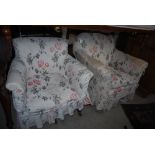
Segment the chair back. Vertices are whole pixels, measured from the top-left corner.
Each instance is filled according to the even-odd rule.
[[[64,65],[64,62],[67,56],[67,52],[68,46],[67,40],[59,38],[47,37],[23,37],[19,38],[13,39],[13,43],[15,51],[16,58],[17,58],[24,62],[25,65],[27,69],[27,71],[29,75],[40,74],[45,75],[51,73],[57,72],[61,72],[62,69]]]
[[[114,36],[112,35],[108,35],[97,33],[82,33],[78,35],[77,38],[76,42],[74,44],[74,51],[81,52],[79,51],[84,52],[91,57],[97,60],[98,60],[104,64],[109,64],[109,63],[111,60],[112,55],[115,45],[115,40],[116,40]]]

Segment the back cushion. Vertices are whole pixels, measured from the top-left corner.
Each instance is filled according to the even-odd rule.
[[[44,75],[55,72],[61,72],[62,69],[64,65],[64,61],[67,55],[67,53],[68,45],[66,40],[60,38],[44,37],[27,37],[23,38],[19,38],[13,39],[13,44],[15,49],[16,57],[17,57],[22,61],[23,61],[27,69],[29,77],[31,74],[31,76],[35,74],[40,74]]]
[[[78,51],[82,51],[86,52],[89,56],[96,59],[105,64],[109,64],[110,60],[111,62],[111,57],[115,44],[115,40],[114,36],[110,35],[106,35],[98,33],[80,33],[82,34],[78,35],[77,40],[74,45],[74,50],[78,52]]]

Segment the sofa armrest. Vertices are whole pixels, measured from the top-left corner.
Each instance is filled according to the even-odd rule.
[[[10,67],[10,69],[8,73],[6,84],[6,88],[11,91],[16,91],[25,92],[26,88],[26,79],[25,81],[26,73],[26,68],[22,62],[18,59],[15,58],[12,63]]]
[[[86,66],[82,65],[79,61],[75,59],[70,56],[68,56],[68,63],[66,64],[65,73],[69,79],[69,81],[73,89],[76,89],[81,97],[84,97],[86,95],[90,79],[92,78],[93,74],[90,70],[88,70]]]

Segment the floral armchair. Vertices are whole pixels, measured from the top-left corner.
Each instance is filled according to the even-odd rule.
[[[116,36],[111,35],[107,35],[96,33],[82,33],[77,36],[75,43],[74,41],[73,50],[75,57],[79,60],[91,70],[94,74],[89,86],[88,90],[92,101],[92,103],[96,105],[97,110],[109,110],[120,101],[125,102],[132,99],[135,93],[136,88],[138,87],[138,83],[141,77],[148,65],[148,63],[142,60],[129,55],[122,52],[116,49],[115,48]]]
[[[72,115],[75,109],[81,110],[85,104],[90,103],[89,95],[87,90],[89,82],[93,74],[84,66],[76,60],[69,56],[67,52],[68,44],[66,40],[58,38],[46,37],[26,37],[24,38],[17,38],[13,40],[13,43],[15,50],[16,55],[11,65],[8,75],[7,79],[6,88],[12,91],[13,100],[13,104],[17,113],[17,117],[19,124],[21,128],[29,128],[33,126],[38,126],[36,127],[41,128],[45,122],[54,123],[56,118],[64,119],[64,115],[68,114]]]

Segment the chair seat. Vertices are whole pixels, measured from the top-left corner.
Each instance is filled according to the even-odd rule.
[[[122,87],[135,84],[136,81],[135,80],[133,76],[130,76],[130,75],[119,70],[114,69],[111,67],[103,65],[99,66],[98,65],[96,71],[94,69],[91,65],[89,65],[89,69],[90,69],[95,72],[95,78],[100,81],[100,85],[103,86],[109,90],[109,88],[112,89],[119,88],[117,87]]]
[[[114,88],[124,87],[129,85],[133,85],[135,82],[134,77],[130,76],[130,75],[120,71],[116,70],[115,70],[113,74],[111,74],[111,88],[114,89],[112,88],[116,89]]]
[[[34,77],[29,77],[27,80],[27,105],[30,111],[33,112],[43,109],[46,110],[46,109],[62,107],[71,102],[74,100],[74,101],[78,101],[79,100],[79,96],[77,92],[70,87],[69,81],[67,78],[63,76],[59,73],[52,73],[54,74],[49,74],[45,76],[37,75],[32,76]]]

